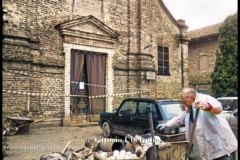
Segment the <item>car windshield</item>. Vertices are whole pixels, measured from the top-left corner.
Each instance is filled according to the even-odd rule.
[[[171,119],[183,112],[182,104],[179,102],[165,102],[160,104],[159,102],[159,107],[160,105],[164,113],[167,120],[170,119]]]

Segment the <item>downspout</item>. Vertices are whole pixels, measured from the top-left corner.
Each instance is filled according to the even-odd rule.
[[[103,0],[101,0],[101,17],[103,21],[104,19],[104,5],[103,7],[104,3],[103,5]]]
[[[73,18],[75,14],[75,12],[76,0],[73,0],[72,5],[72,14],[70,15],[70,19],[74,19]]]
[[[137,69],[140,69],[141,67],[141,0],[137,0],[137,16],[136,14],[137,20],[137,27],[136,25],[137,33]],[[138,73],[137,72],[138,77],[137,82],[137,89],[141,89],[141,71],[137,71]],[[139,92],[138,97],[141,97],[141,93],[140,94]]]
[[[183,47],[182,44],[183,46],[182,37],[182,32],[181,34],[180,44],[181,46],[181,87],[184,88],[184,58],[183,53],[184,55],[183,51]]]
[[[130,52],[130,42],[131,44],[130,37],[131,32],[130,23],[130,0],[128,0],[127,11],[127,31],[128,35],[127,50],[127,90],[128,94],[130,91],[129,86],[130,88],[130,70],[129,72],[130,64],[129,60],[130,58],[129,59],[130,54],[129,56]],[[126,96],[128,97],[131,95]]]

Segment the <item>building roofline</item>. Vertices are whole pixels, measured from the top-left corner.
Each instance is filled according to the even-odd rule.
[[[186,24],[182,23],[181,23],[173,17],[173,16],[164,3],[163,0],[158,0],[158,1],[160,5],[161,6],[162,6],[164,11],[170,19],[179,29],[188,28],[188,26]]]
[[[216,36],[218,36],[219,32],[219,29],[223,23],[224,22],[219,22],[221,23],[218,23],[208,26],[196,29],[188,32],[187,34],[190,40],[193,40],[206,38]]]

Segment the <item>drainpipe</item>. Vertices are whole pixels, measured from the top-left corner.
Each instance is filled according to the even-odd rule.
[[[180,42],[181,44],[180,43],[181,47],[181,87],[184,88],[184,62],[183,51],[182,42]],[[181,36],[182,38],[182,35]]]
[[[130,35],[131,33],[130,22],[131,24],[130,19],[130,0],[128,0],[127,3],[128,3],[127,6],[127,32],[128,36],[127,49],[127,91],[129,94],[130,90],[130,83],[129,85],[130,81],[130,73],[129,68],[130,70],[130,63],[129,61],[130,57],[129,59],[130,54],[129,56],[130,52],[130,42],[131,44]],[[128,97],[131,95],[126,96]]]
[[[99,0],[101,1],[101,17],[103,22],[104,18],[104,5],[103,7],[104,3],[103,5],[103,0]]]
[[[137,69],[140,69],[141,67],[141,0],[137,0],[137,22],[136,26],[137,32]],[[139,70],[137,74],[138,75],[137,84],[137,88],[140,89],[141,89],[141,71]],[[141,93],[140,94],[139,92],[138,97],[141,97]]]
[[[72,3],[72,12],[70,16],[71,21],[75,15],[75,12],[76,0],[73,0]]]

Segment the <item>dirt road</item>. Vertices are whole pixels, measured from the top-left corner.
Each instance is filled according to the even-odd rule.
[[[86,138],[93,137],[102,137],[101,132],[101,130],[99,126],[92,126],[90,127],[81,128],[79,127],[52,127],[37,129],[33,129],[31,135],[20,135],[8,136],[8,144],[10,148],[10,150],[6,151],[6,155],[4,159],[7,160],[39,160],[39,159],[42,155],[47,154],[54,152],[60,152],[63,147],[65,146],[68,141],[72,141],[71,146],[74,149],[78,149],[82,147],[83,147]]]

